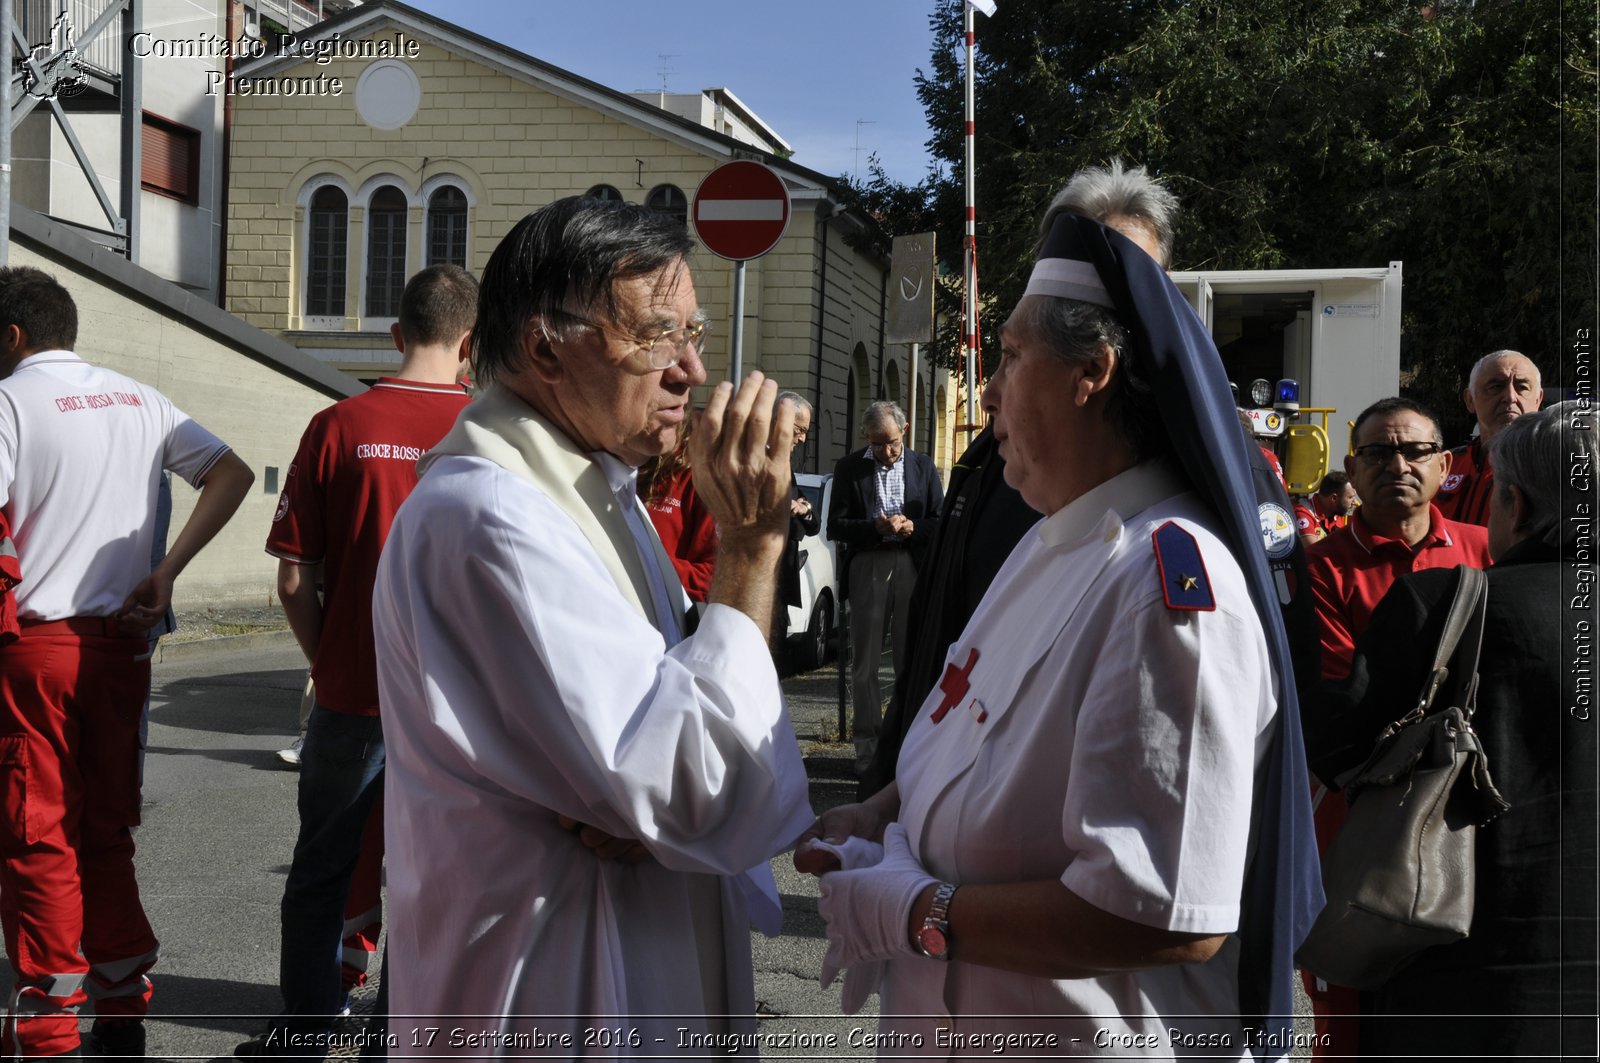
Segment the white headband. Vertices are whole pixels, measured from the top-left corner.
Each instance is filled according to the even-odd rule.
[[[1033,268],[1024,295],[1037,295],[1068,299],[1113,308],[1113,302],[1098,273],[1089,262],[1075,259],[1055,258],[1041,258]]]

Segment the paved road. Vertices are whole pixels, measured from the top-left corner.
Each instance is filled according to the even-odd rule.
[[[239,651],[168,659],[156,665],[145,785],[144,822],[137,835],[139,875],[145,904],[163,946],[147,1043],[151,1057],[201,1060],[230,1055],[233,1046],[257,1030],[277,1008],[278,905],[296,831],[296,773],[284,769],[273,754],[292,739],[305,668],[299,651],[287,639],[241,639]],[[835,1031],[843,1044],[853,1029],[873,1029],[873,1019],[840,1020],[837,990],[821,991],[815,979],[825,947],[811,878],[796,874],[785,857],[773,862],[786,910],[785,935],[773,941],[756,936],[757,995],[760,1010],[774,1022]],[[846,748],[829,742],[837,733],[836,672],[831,670],[789,679],[798,731],[814,771],[813,802],[820,809],[853,798]],[[10,992],[9,970],[0,975],[0,990]],[[358,997],[357,1015],[371,1003]]]
[[[304,673],[301,655],[287,639],[238,639],[240,649],[164,659],[156,668],[145,790],[144,824],[138,833],[139,869],[145,903],[163,947],[148,1035],[151,1057],[198,1060],[224,1057],[277,1009],[278,904],[296,831],[295,774],[283,768],[273,754],[291,740]],[[771,941],[755,936],[756,995],[766,1030],[832,1034],[840,1048],[823,1052],[764,1048],[763,1056],[867,1057],[874,1051],[850,1044],[875,1029],[875,998],[860,1017],[840,1018],[838,988],[820,990],[815,979],[825,949],[813,880],[795,873],[783,857],[773,864],[786,912],[784,935]],[[849,747],[838,743],[837,674],[832,668],[785,681],[812,780],[812,804],[819,810],[853,799]],[[357,1016],[370,1009],[370,991],[355,1001]],[[9,991],[9,972],[0,967],[0,990]]]

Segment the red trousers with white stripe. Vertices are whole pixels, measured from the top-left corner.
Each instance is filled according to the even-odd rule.
[[[382,928],[381,888],[384,854],[383,797],[380,791],[363,833],[360,855],[352,877],[346,906],[341,971],[341,984],[346,993],[365,985],[373,971],[372,958],[376,951]]]
[[[1302,980],[1313,1009],[1316,1041],[1312,1047],[1312,1059],[1319,1060],[1354,1057],[1358,1054],[1361,998],[1359,991],[1348,987],[1323,983],[1308,971],[1300,971]],[[1317,801],[1317,788],[1313,785],[1314,825],[1320,855],[1324,855],[1347,817],[1348,808],[1343,792],[1324,791]]]
[[[135,879],[132,829],[140,819],[139,721],[149,687],[148,642],[143,638],[26,633],[16,642],[0,648],[0,915],[6,949],[17,979],[5,1025],[5,1052],[34,1056],[58,1055],[78,1048],[76,1008],[91,997],[99,1017],[143,1017],[148,1007],[150,984],[144,974],[155,962],[158,945],[142,907]]]

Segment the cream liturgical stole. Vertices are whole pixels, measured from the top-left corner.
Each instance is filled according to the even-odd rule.
[[[524,401],[498,385],[490,385],[475,398],[443,440],[418,462],[422,472],[438,457],[449,455],[481,457],[534,484],[571,517],[593,548],[622,595],[652,626],[657,626],[648,572],[625,514],[600,465]],[[684,630],[684,595],[674,567],[654,531],[648,536],[679,633]],[[671,645],[672,633],[662,633]]]

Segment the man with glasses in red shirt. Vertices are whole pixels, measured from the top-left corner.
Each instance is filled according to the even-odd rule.
[[[1352,426],[1352,454],[1345,457],[1345,469],[1362,502],[1343,527],[1308,547],[1308,574],[1318,618],[1322,681],[1343,680],[1350,673],[1355,641],[1365,629],[1375,607],[1398,578],[1410,572],[1465,564],[1486,569],[1490,563],[1486,529],[1446,519],[1432,502],[1444,478],[1450,474],[1452,455],[1444,447],[1437,419],[1424,407],[1408,398],[1385,398],[1364,409]],[[1359,995],[1354,991],[1305,976],[1316,1016],[1317,1033],[1333,1038],[1314,1053],[1318,1058],[1354,1054]],[[1315,800],[1319,847],[1324,849],[1345,818],[1343,797],[1320,792]],[[1302,681],[1302,704],[1316,704],[1307,691],[1309,677]],[[1316,720],[1307,719],[1307,732],[1315,730]]]
[[[1359,415],[1352,430],[1353,453],[1345,458],[1345,468],[1362,502],[1346,527],[1313,545],[1308,552],[1308,571],[1319,618],[1323,679],[1340,679],[1348,673],[1355,642],[1377,604],[1400,574],[1463,563],[1485,569],[1490,563],[1485,529],[1446,519],[1432,502],[1443,479],[1449,474],[1452,456],[1444,447],[1436,418],[1421,405],[1397,396],[1376,401]]]

